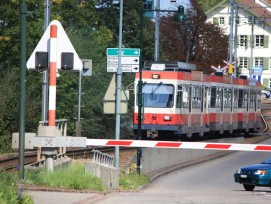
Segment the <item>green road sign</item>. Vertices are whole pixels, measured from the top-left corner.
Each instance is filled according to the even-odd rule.
[[[139,65],[140,49],[136,48],[122,48],[121,62],[121,66],[122,72],[138,72],[139,70]],[[117,72],[118,64],[119,60],[118,56],[119,50],[118,48],[107,48],[107,72]]]
[[[138,56],[139,58],[140,54],[140,49],[136,48],[124,48],[120,49],[122,50],[122,56],[134,56],[132,57]],[[107,56],[118,56],[119,49],[117,48],[107,48]]]

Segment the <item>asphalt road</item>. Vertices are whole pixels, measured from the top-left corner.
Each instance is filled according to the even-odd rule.
[[[207,162],[189,167],[170,174],[159,179],[153,182],[151,186],[135,193],[115,193],[96,203],[103,204],[110,204],[114,203],[121,204],[155,204],[168,204],[172,203],[197,204],[264,204],[271,204],[271,193],[270,188],[256,187],[253,192],[248,192],[244,190],[242,185],[234,182],[233,174],[239,167],[260,162],[267,158],[271,157],[271,153],[261,152],[236,152],[227,156]],[[271,140],[263,142],[266,144],[271,144]]]

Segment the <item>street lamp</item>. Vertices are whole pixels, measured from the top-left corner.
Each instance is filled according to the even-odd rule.
[[[183,6],[179,6],[178,9],[177,13],[175,17],[175,21],[179,22],[183,22],[187,20],[187,18],[185,14],[184,13],[184,7]]]
[[[157,0],[156,3],[156,9],[152,10],[147,9],[149,10],[146,11],[154,11],[156,12],[155,23],[155,44],[154,57],[154,61],[159,61],[159,41],[160,21],[160,12],[173,12],[177,13],[175,17],[175,21],[178,22],[183,22],[187,20],[187,18],[185,14],[184,13],[184,7],[182,6],[178,6],[178,10],[160,10],[160,0]]]

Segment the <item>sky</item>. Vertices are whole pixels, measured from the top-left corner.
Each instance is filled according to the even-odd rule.
[[[170,1],[172,0],[160,0],[160,9],[170,9],[174,10],[177,9],[178,6],[181,5],[185,7],[187,7],[187,4],[188,6],[190,1],[188,0],[176,0],[176,3],[171,3]]]

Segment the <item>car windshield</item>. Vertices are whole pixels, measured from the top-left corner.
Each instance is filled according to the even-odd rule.
[[[271,158],[267,159],[266,160],[261,163],[263,164],[271,164]]]
[[[162,82],[158,84],[153,84],[147,83],[143,84],[142,91],[143,97],[143,101],[144,107],[151,107],[168,108],[173,107],[173,103],[174,89],[173,85],[167,84],[163,84]]]

